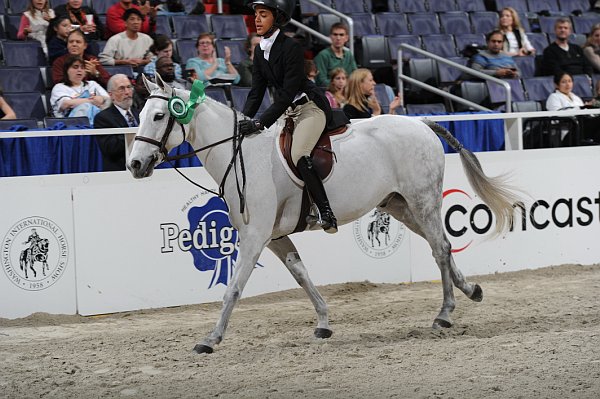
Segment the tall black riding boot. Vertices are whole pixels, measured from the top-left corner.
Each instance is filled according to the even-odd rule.
[[[299,159],[297,163],[297,167],[301,175],[312,198],[316,204],[321,215],[322,222],[321,227],[328,233],[337,233],[337,221],[330,206],[323,184],[317,172],[314,168],[312,158],[307,156],[304,156]]]

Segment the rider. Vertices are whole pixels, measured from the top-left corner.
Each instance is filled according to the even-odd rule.
[[[255,21],[257,33],[261,38],[260,44],[256,47],[253,64],[252,88],[248,95],[243,112],[252,118],[256,115],[268,86],[274,87],[273,104],[257,119],[239,121],[239,132],[246,135],[254,134],[271,125],[287,110],[296,115],[294,138],[291,150],[291,156],[321,214],[321,227],[328,233],[337,233],[337,221],[330,206],[322,181],[314,168],[310,154],[332,116],[332,112],[327,99],[314,83],[308,80],[304,72],[304,61],[302,48],[295,40],[285,35],[280,28],[289,22],[296,3],[294,0],[251,0],[248,5],[254,9]]]
[[[32,247],[37,246],[38,242],[39,242],[40,238],[35,228],[33,228],[32,227],[30,236],[29,236],[27,241],[22,244],[25,245],[31,242],[32,243],[30,247]]]

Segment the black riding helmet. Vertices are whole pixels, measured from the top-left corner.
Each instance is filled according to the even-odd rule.
[[[296,0],[247,0],[246,5],[249,8],[253,11],[257,5],[262,5],[269,8],[273,11],[275,19],[275,25],[280,28],[287,24],[290,20],[296,4]]]

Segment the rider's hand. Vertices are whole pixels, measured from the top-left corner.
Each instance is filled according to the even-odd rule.
[[[259,120],[251,119],[246,119],[238,122],[238,127],[239,133],[245,136],[255,134],[265,128]]]

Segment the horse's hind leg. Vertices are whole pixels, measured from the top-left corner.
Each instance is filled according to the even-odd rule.
[[[309,297],[317,313],[318,323],[314,333],[317,338],[328,338],[332,335],[332,331],[329,327],[327,304],[311,280],[294,244],[289,237],[286,236],[270,242],[268,247],[285,265],[297,282],[305,291]]]
[[[443,291],[443,305],[433,324],[433,328],[446,327],[452,326],[451,314],[455,307],[455,300],[452,283],[461,290],[466,296],[475,301],[482,301],[483,293],[479,285],[468,283],[454,262],[451,252],[451,246],[443,230],[440,212],[440,204],[433,201],[421,201],[422,206],[418,209],[413,211],[402,195],[396,194],[381,208],[403,223],[414,232],[427,240],[432,249],[432,253],[441,272]]]

